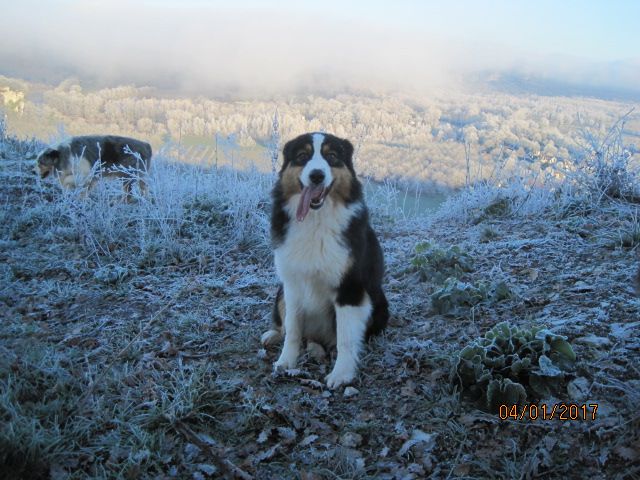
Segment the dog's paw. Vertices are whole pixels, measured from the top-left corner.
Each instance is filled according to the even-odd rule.
[[[344,366],[340,367],[336,365],[330,374],[325,377],[328,388],[335,389],[343,385],[346,385],[350,383],[355,379],[356,373],[356,369],[352,367],[348,367]]]
[[[261,339],[261,344],[264,346],[268,346],[273,345],[279,342],[283,338],[279,330],[271,329],[262,334]]]
[[[273,367],[274,371],[281,371],[288,370],[296,368],[297,364],[297,356],[289,355],[285,355],[283,351],[278,360],[274,362]]]

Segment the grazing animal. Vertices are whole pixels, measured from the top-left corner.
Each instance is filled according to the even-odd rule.
[[[145,142],[131,138],[111,135],[102,136],[98,135],[72,137],[55,146],[44,149],[37,158],[38,167],[41,178],[45,178],[51,174],[56,175],[63,186],[67,188],[84,187],[88,180],[88,188],[92,187],[99,176],[118,177],[124,178],[123,187],[128,199],[134,181],[138,181],[141,193],[146,193],[146,184],[140,175],[148,173],[152,154],[151,146]]]
[[[354,380],[364,340],[384,329],[388,320],[388,303],[382,289],[384,266],[382,250],[369,221],[361,184],[357,178],[352,161],[353,145],[348,141],[326,133],[307,133],[288,142],[283,149],[284,162],[272,193],[271,233],[277,274],[282,282],[278,289],[273,310],[273,328],[263,334],[261,340],[264,345],[276,343],[284,336],[283,350],[274,365],[274,369],[290,369],[296,366],[303,340],[307,341],[308,351],[324,354],[324,348],[337,347],[337,358],[333,369],[326,378],[328,387],[335,388]]]

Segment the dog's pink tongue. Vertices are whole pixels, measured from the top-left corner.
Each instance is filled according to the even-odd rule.
[[[297,211],[296,217],[299,222],[303,221],[309,212],[311,200],[320,196],[323,190],[323,186],[307,187],[309,186],[303,188],[298,206]]]

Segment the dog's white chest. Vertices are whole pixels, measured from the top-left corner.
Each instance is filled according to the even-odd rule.
[[[303,222],[296,222],[293,215],[283,244],[275,250],[275,261],[276,271],[285,284],[291,282],[303,282],[309,284],[324,285],[328,288],[334,288],[338,287],[343,276],[351,262],[351,253],[343,238],[343,233],[348,226],[352,218],[361,208],[360,204],[349,206],[337,205],[329,201],[319,210],[310,212]],[[294,196],[287,206],[290,213],[294,213],[299,196]]]

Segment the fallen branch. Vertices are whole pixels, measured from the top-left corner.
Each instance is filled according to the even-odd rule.
[[[187,440],[195,445],[205,453],[221,472],[223,472],[227,478],[239,478],[243,480],[253,480],[252,476],[238,467],[232,462],[224,457],[224,448],[215,445],[211,445],[200,438],[200,436],[184,423],[179,420],[171,421],[172,425],[177,432],[184,436]]]

